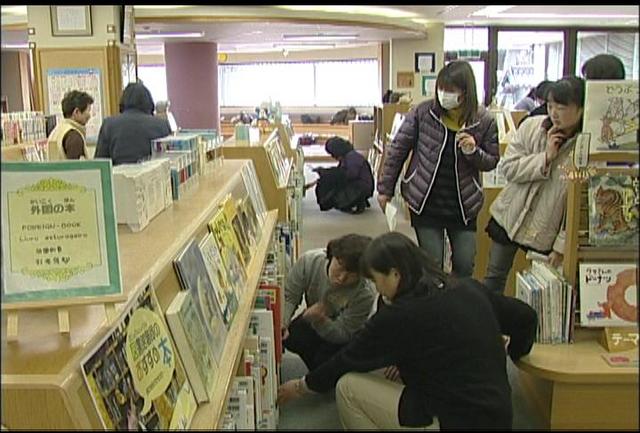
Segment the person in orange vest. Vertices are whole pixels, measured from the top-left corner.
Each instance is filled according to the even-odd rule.
[[[82,158],[88,159],[89,155],[86,145],[86,125],[91,117],[91,111],[94,100],[90,95],[85,92],[73,90],[66,93],[61,103],[63,115],[63,119],[53,130],[48,138],[48,144],[49,160],[79,159]]]

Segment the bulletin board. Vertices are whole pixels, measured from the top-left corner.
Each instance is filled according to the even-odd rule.
[[[54,86],[69,85],[73,83],[92,86],[92,88],[79,88],[79,90],[86,91],[94,98],[92,117],[87,129],[87,140],[91,142],[95,141],[103,117],[114,111],[109,102],[108,92],[109,86],[108,65],[106,48],[82,48],[76,49],[68,48],[66,49],[41,49],[37,51],[42,101],[42,108],[46,114],[61,114],[59,100],[57,103],[58,107],[53,109],[50,104],[56,105],[55,101],[63,89]]]

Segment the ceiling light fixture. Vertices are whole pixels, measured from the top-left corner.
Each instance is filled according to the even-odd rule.
[[[501,13],[514,7],[513,5],[509,6],[502,5],[498,6],[487,6],[474,12],[469,15],[472,16],[487,16],[485,17],[495,16]]]
[[[273,44],[274,48],[290,50],[291,51],[307,50],[322,49],[331,48],[335,48],[336,45],[331,43],[306,44],[277,44]]]
[[[138,9],[140,10],[145,9],[149,10],[160,9],[166,9],[185,8],[190,7],[192,6],[180,5],[173,5],[175,6],[167,5],[155,5],[157,6],[149,5],[134,5],[134,10]]]
[[[20,15],[27,15],[27,6],[3,6],[1,9],[1,13],[3,14]]]
[[[3,49],[28,49],[29,47],[29,45],[25,43],[26,44],[5,44],[0,47]]]
[[[283,34],[282,38],[286,40],[307,41],[337,40],[353,40],[358,38],[359,34],[336,34],[320,33],[315,34],[306,34],[302,35],[287,34]]]
[[[277,6],[275,7],[296,11],[313,11],[348,14],[358,14],[380,16],[391,18],[409,18],[418,17],[419,15],[415,13],[387,7],[367,6],[308,6],[289,5],[285,6]]]
[[[175,32],[173,33],[143,33],[145,34],[136,33],[135,38],[138,39],[149,39],[170,38],[197,38],[205,36],[203,32],[191,32],[181,33]]]
[[[489,17],[502,18],[525,18],[523,19],[532,18],[569,18],[614,19],[621,19],[638,18],[634,15],[624,14],[570,14],[548,13],[498,13]]]

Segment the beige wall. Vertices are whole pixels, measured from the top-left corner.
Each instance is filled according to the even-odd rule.
[[[114,40],[118,41],[120,37],[119,23],[120,19],[117,6],[91,6],[92,28],[93,35],[89,36],[52,36],[50,10],[50,6],[27,6],[28,22],[28,27],[37,29],[35,35],[29,35],[29,42],[35,42],[39,48],[46,48],[50,47],[63,48],[93,47],[98,46],[102,47],[107,46],[108,40]],[[115,25],[115,33],[107,33],[107,25]]]
[[[414,88],[398,88],[397,83],[397,72],[414,72],[415,53],[420,52],[434,52],[436,59],[435,75],[444,65],[444,24],[435,24],[428,27],[428,35],[426,39],[395,39],[391,41],[390,52],[391,61],[390,68],[390,86],[394,91],[405,92],[410,92],[412,97],[413,103],[418,103],[426,99],[421,94],[421,75],[418,73],[414,73]]]
[[[10,112],[17,111],[24,111],[23,97],[20,64],[20,52],[16,51],[8,51],[2,50],[1,57],[1,95],[7,98],[8,102],[8,109]]]

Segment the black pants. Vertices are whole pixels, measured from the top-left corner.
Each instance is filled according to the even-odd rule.
[[[286,349],[299,355],[309,370],[310,372],[329,359],[345,345],[337,344],[326,341],[320,336],[302,316],[299,316],[291,322],[288,329],[289,335],[287,339],[283,341],[284,346]]]

